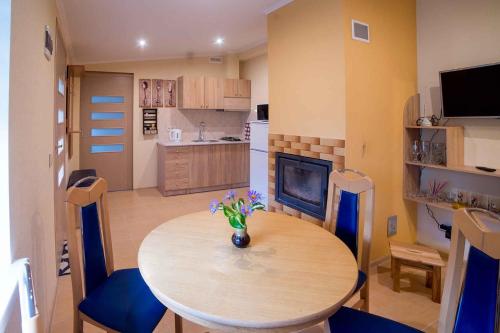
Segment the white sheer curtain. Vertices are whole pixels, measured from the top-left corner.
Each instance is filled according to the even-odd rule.
[[[10,240],[9,194],[9,185],[8,126],[9,98],[9,74],[10,52],[11,5],[11,0],[0,0],[0,332],[3,331],[3,327],[8,303],[12,296],[16,286],[16,276],[10,272],[11,257]]]

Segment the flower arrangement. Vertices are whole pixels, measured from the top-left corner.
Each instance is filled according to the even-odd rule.
[[[228,219],[231,226],[236,229],[246,229],[246,219],[252,215],[255,210],[262,210],[266,207],[260,202],[262,199],[262,195],[254,190],[249,190],[247,194],[248,198],[248,205],[243,198],[236,199],[236,193],[234,190],[230,190],[226,195],[222,201],[214,200],[210,203],[210,211],[214,214],[220,209]]]

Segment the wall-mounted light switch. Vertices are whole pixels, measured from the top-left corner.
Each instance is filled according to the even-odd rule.
[[[389,216],[387,220],[387,236],[389,237],[395,235],[397,232],[397,215],[392,215],[394,216]]]

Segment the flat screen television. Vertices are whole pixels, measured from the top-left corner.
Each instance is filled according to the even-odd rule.
[[[480,118],[500,118],[500,63],[496,64],[486,65],[481,66],[440,72],[440,77],[443,114],[445,118],[467,118],[471,117]]]

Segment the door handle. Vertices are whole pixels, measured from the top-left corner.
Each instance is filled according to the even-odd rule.
[[[80,130],[76,130],[70,129],[72,130],[69,130],[68,129],[67,134],[81,134],[82,131]]]

